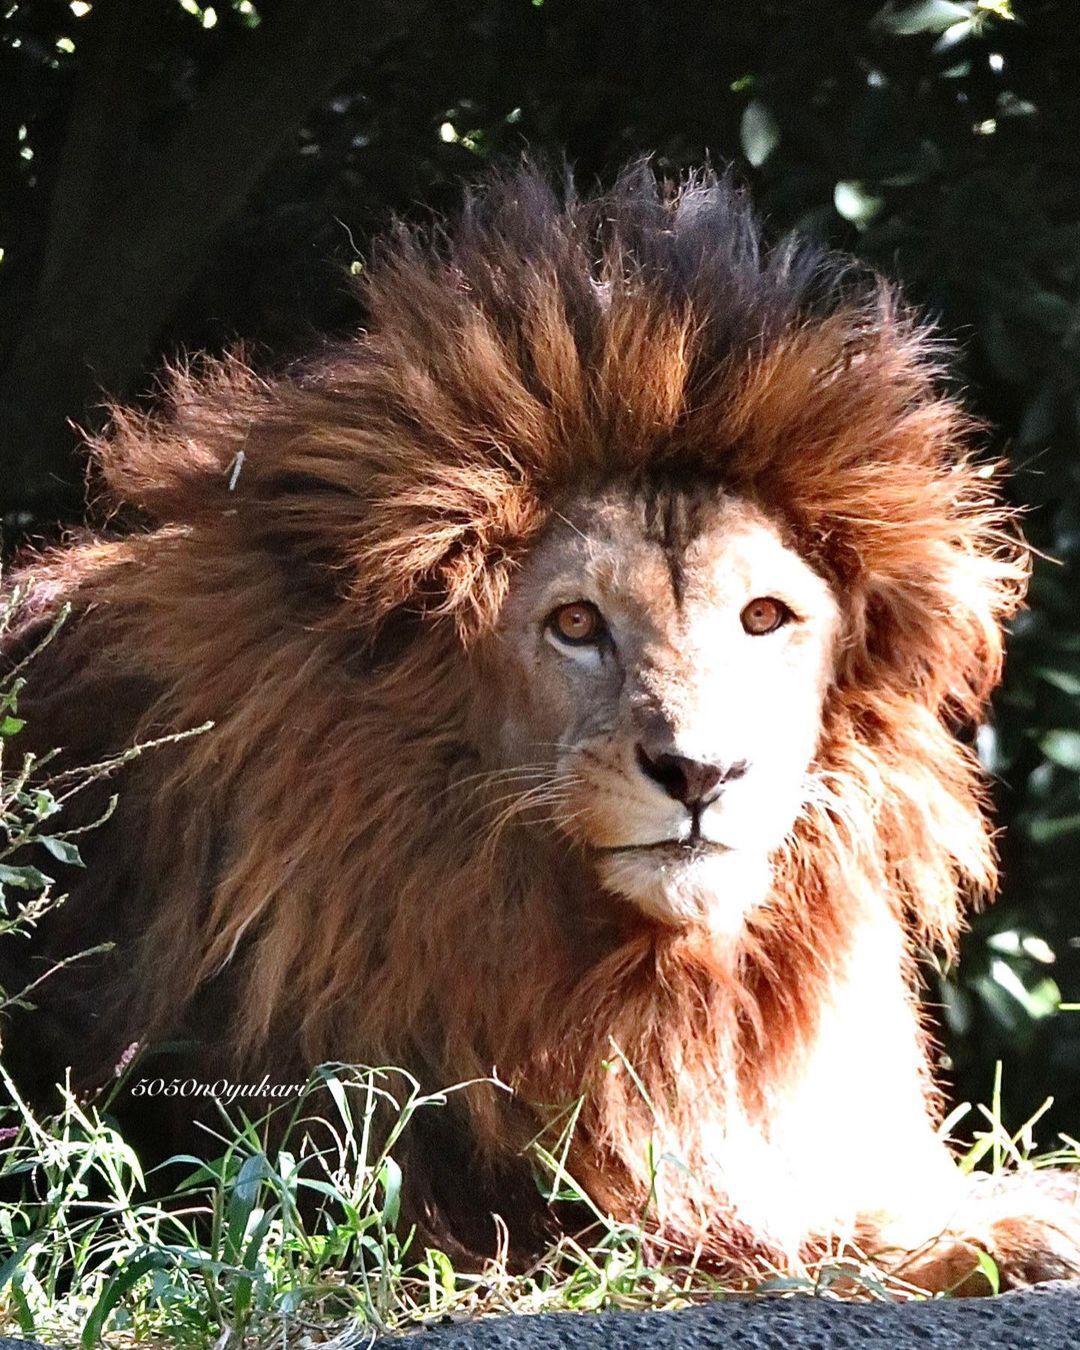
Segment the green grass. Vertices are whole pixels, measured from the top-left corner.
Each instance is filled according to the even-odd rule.
[[[560,1238],[529,1270],[514,1272],[497,1256],[479,1272],[457,1269],[445,1253],[422,1245],[397,1226],[402,1180],[394,1149],[416,1113],[443,1109],[445,1096],[424,1096],[410,1076],[393,1069],[355,1069],[338,1065],[321,1069],[290,1111],[283,1144],[271,1155],[263,1149],[257,1127],[236,1111],[226,1114],[213,1163],[187,1157],[171,1164],[166,1175],[182,1178],[170,1195],[154,1198],[132,1150],[102,1115],[66,1094],[63,1112],[49,1121],[37,1120],[0,1069],[13,1103],[0,1117],[8,1136],[0,1177],[24,1181],[24,1199],[0,1205],[0,1329],[62,1346],[139,1343],[208,1347],[281,1345],[306,1335],[320,1342],[356,1332],[395,1332],[439,1319],[554,1310],[679,1307],[731,1293],[695,1262],[663,1264],[642,1227],[616,1224],[597,1212],[587,1234]],[[773,1275],[764,1288],[777,1295],[800,1291],[884,1299],[912,1297],[914,1293],[854,1252],[796,1276]],[[965,1165],[988,1160],[1001,1168],[1080,1163],[1080,1151],[1072,1140],[1050,1158],[1031,1160],[1029,1128],[1011,1136],[988,1110]],[[565,1170],[563,1150],[536,1148],[538,1178],[550,1196],[586,1201]],[[305,1126],[318,1091],[323,1145],[317,1153],[305,1141]],[[390,1106],[394,1122],[385,1143],[377,1143],[373,1124]]]
[[[220,1156],[210,1165],[188,1157],[169,1167],[187,1173],[183,1183],[164,1199],[149,1198],[136,1156],[110,1125],[67,1093],[62,1115],[42,1123],[18,1099],[0,1126],[15,1130],[0,1175],[23,1174],[38,1199],[0,1207],[0,1323],[56,1344],[94,1344],[104,1331],[127,1339],[196,1346],[279,1343],[306,1331],[326,1339],[356,1327],[391,1332],[429,1320],[505,1311],[675,1306],[722,1292],[707,1274],[690,1266],[667,1268],[647,1264],[642,1229],[621,1227],[599,1217],[588,1238],[563,1238],[526,1273],[512,1274],[498,1257],[479,1272],[458,1271],[443,1252],[421,1246],[397,1228],[402,1176],[393,1158],[395,1145],[417,1112],[441,1109],[446,1096],[426,1097],[402,1071],[331,1066],[314,1077],[279,1150],[268,1156],[253,1123],[231,1116]],[[322,1138],[332,1141],[315,1154],[303,1142],[307,1104],[320,1088]],[[556,1157],[538,1152],[559,1195],[580,1197]],[[390,1105],[395,1117],[387,1142],[376,1145],[372,1122]],[[328,1097],[337,1115],[331,1121],[324,1111]]]

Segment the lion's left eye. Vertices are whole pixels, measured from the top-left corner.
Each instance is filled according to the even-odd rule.
[[[597,607],[588,601],[578,601],[560,606],[548,616],[547,624],[552,633],[562,642],[572,645],[585,645],[598,643],[606,631],[604,621]]]
[[[792,611],[782,602],[772,597],[759,597],[750,601],[741,612],[741,620],[744,630],[750,635],[764,635],[774,631],[790,620],[793,616]]]

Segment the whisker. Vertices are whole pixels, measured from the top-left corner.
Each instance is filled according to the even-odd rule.
[[[494,821],[483,844],[482,855],[486,859],[490,859],[510,822],[520,813],[520,807],[515,805],[509,807]],[[547,825],[547,823],[558,823],[579,814],[577,810],[569,817],[557,810],[547,817],[541,817],[536,821],[537,825]],[[538,801],[534,803],[525,803],[536,807],[547,806],[559,807],[559,801]]]
[[[493,851],[506,828],[514,818],[528,810],[546,807],[559,808],[566,804],[568,791],[580,781],[576,776],[570,777],[563,775],[549,783],[540,785],[517,795],[505,806],[491,823],[484,849],[485,856]]]
[[[506,768],[482,771],[455,779],[432,797],[432,801],[437,801],[463,787],[472,783],[488,782],[495,783],[514,781],[520,779],[525,780],[550,774],[551,770],[549,765],[521,765]]]
[[[553,775],[544,781],[524,790],[515,790],[495,798],[481,797],[474,806],[462,819],[462,825],[467,826],[479,815],[509,803],[504,809],[513,815],[527,809],[529,805],[541,803],[546,794],[565,794],[571,789],[580,785],[583,780],[577,775]]]
[[[578,743],[568,743],[560,741],[530,741],[530,746],[537,749],[546,748],[552,748],[568,752],[585,754],[589,753],[589,747]],[[613,734],[616,728],[607,728],[594,733],[595,737]]]

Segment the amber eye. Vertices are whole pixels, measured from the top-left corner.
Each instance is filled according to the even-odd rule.
[[[573,645],[583,645],[596,642],[603,634],[605,630],[604,622],[598,609],[588,601],[577,601],[558,607],[548,618],[548,625],[555,636],[563,642]]]
[[[750,635],[763,635],[776,630],[792,617],[791,612],[781,601],[770,597],[759,597],[752,600],[746,605],[741,614],[741,620],[744,630]]]

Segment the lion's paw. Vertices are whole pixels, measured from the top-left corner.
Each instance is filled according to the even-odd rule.
[[[966,1206],[945,1235],[896,1265],[895,1273],[909,1283],[928,1292],[979,1295],[1011,1288],[1021,1288],[1050,1280],[1080,1280],[1080,1175],[1035,1170],[999,1178],[977,1178]]]

